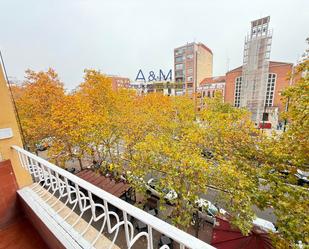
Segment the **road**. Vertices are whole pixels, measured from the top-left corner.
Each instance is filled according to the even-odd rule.
[[[276,221],[276,217],[274,214],[273,209],[269,208],[264,210],[261,210],[254,206],[253,209],[257,216],[258,217],[269,221],[273,223],[277,222]],[[201,195],[201,198],[207,199],[213,203],[217,203],[220,207],[228,211],[228,207],[223,206],[217,198],[218,198],[218,194],[219,190],[209,188],[207,193]],[[80,171],[80,168],[78,160],[70,160],[66,162],[66,168],[74,168],[78,171]],[[39,156],[47,160],[48,160],[47,151],[41,151],[40,153],[39,151]],[[83,164],[85,168],[91,165],[91,162],[83,160]]]
[[[253,206],[253,209],[257,216],[258,217],[269,221],[273,223],[277,222],[276,221],[276,217],[274,214],[273,209],[269,208],[265,209],[266,210],[261,210],[255,206]],[[201,197],[206,199],[212,202],[213,203],[218,203],[219,206],[227,211],[228,211],[228,207],[223,206],[220,202],[220,200],[218,200],[219,190],[208,188],[208,192],[205,194],[201,195]]]

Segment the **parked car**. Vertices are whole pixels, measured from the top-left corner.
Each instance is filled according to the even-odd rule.
[[[42,139],[42,140],[35,144],[37,150],[40,151],[44,151],[48,149],[51,145],[53,140],[53,137],[49,137]]]
[[[201,153],[204,158],[211,159],[214,157],[214,154],[211,150],[207,148],[203,148]]]
[[[200,198],[195,201],[196,206],[201,210],[199,211],[206,212],[210,215],[215,216],[219,211],[219,209],[213,204],[209,201],[205,199],[201,198]]]
[[[229,213],[225,210],[214,205],[214,204],[207,200],[202,198],[199,198],[195,203],[199,209],[199,216],[200,220],[201,218],[212,224],[216,223],[215,222],[215,218],[217,214],[225,215]],[[267,231],[271,231],[275,233],[276,229],[273,223],[264,219],[257,217],[253,220],[253,225],[258,226]],[[194,218],[193,220],[193,224],[195,222]]]
[[[309,172],[306,172],[298,169],[296,174],[294,175],[297,177],[298,181],[298,185],[303,186],[306,184],[308,184],[309,186],[309,181],[308,176],[309,178]]]
[[[297,181],[297,185],[304,186],[306,184],[308,184],[309,186],[309,172],[303,171],[299,169],[297,169],[297,172],[293,175],[296,177]],[[279,172],[282,178],[285,179],[292,176],[291,175],[292,173],[288,170],[284,169],[286,170],[280,170]],[[269,173],[273,173],[277,171],[275,169],[271,169]]]
[[[267,231],[270,231],[275,232],[276,230],[276,229],[273,223],[264,219],[260,218],[259,219],[258,217],[253,220],[253,224],[262,228]]]
[[[225,215],[226,211],[217,207],[209,201],[205,199],[201,198],[200,198],[196,200],[194,204],[198,208],[198,212],[194,214],[193,213],[192,225],[195,225],[195,222],[199,219],[201,219],[210,223],[213,224],[215,223],[215,217],[219,212]]]
[[[173,204],[173,201],[178,198],[178,195],[175,190],[166,188],[161,189],[161,194],[160,191],[158,189],[157,184],[157,180],[154,178],[150,178],[147,182],[146,187],[149,192],[153,195],[159,198],[163,195],[163,197],[169,204]]]

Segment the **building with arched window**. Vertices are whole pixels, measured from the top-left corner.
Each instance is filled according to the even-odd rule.
[[[230,103],[236,107],[243,107],[248,109],[251,113],[251,118],[259,128],[270,128],[278,125],[279,121],[279,112],[285,108],[281,98],[281,91],[291,83],[287,75],[292,71],[293,64],[289,63],[270,61],[270,56],[272,40],[272,30],[269,26],[270,20],[270,16],[258,19],[251,22],[251,29],[245,39],[243,58],[243,65],[228,72],[226,76],[225,101]]]
[[[203,79],[200,83],[198,88],[197,89],[199,105],[199,107],[203,107],[205,97],[206,98],[212,98],[214,97],[216,92],[220,92],[224,97],[225,87],[225,76],[219,76],[215,77],[211,77]]]
[[[267,78],[263,94],[263,111],[264,115],[259,119],[255,121],[258,125],[262,122],[271,124],[271,126],[277,126],[278,122],[281,122],[278,118],[278,113],[286,108],[281,96],[281,92],[292,83],[289,78],[289,73],[291,73],[293,65],[292,63],[269,61],[268,73]],[[225,82],[224,100],[229,103],[237,107],[247,107],[245,106],[241,106],[241,94],[247,90],[243,85],[243,67],[241,66],[230,71],[226,73]]]

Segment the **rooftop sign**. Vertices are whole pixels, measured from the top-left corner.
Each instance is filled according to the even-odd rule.
[[[146,82],[147,80],[148,82],[155,81],[171,81],[172,79],[172,71],[171,68],[165,76],[164,72],[160,69],[158,74],[156,75],[154,71],[149,71],[148,76],[149,77],[145,77],[144,73],[143,72],[140,68],[135,79],[135,81],[142,81]]]

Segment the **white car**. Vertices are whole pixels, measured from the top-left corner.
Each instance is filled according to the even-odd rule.
[[[163,188],[162,190],[162,194],[157,190],[156,189],[156,180],[153,178],[152,178],[147,181],[146,187],[151,193],[153,195],[159,198],[163,195],[164,199],[170,202],[178,198],[178,194],[172,189]]]
[[[253,220],[253,224],[262,228],[265,230],[269,231],[276,232],[276,229],[273,223],[269,221],[268,221],[258,217]]]
[[[197,200],[196,200],[195,204],[202,210],[200,211],[208,214],[204,217],[203,218],[212,223],[217,213],[218,214],[219,213],[223,215],[228,214],[226,213],[228,212],[221,208],[217,208],[216,206],[206,199],[201,198]],[[276,229],[273,223],[264,219],[258,217],[253,220],[253,224],[260,227],[265,230],[274,232],[277,230]]]
[[[195,203],[199,209],[201,209],[202,212],[206,212],[210,215],[215,216],[220,210],[213,204],[209,201],[205,199],[201,198],[200,198],[196,200]],[[226,211],[225,212],[222,208],[221,210],[225,213]]]

